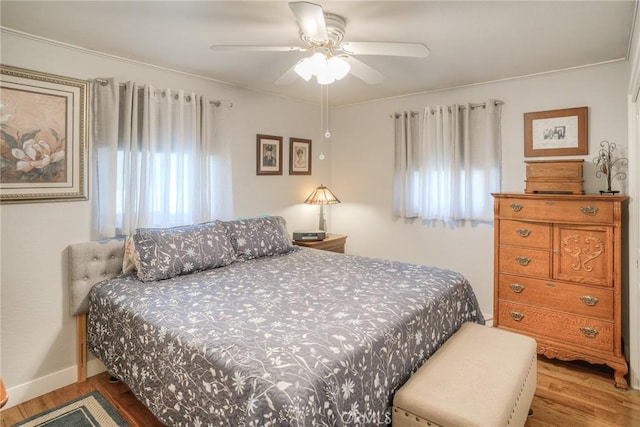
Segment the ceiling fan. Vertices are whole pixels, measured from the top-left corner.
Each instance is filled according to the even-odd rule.
[[[289,6],[297,21],[300,37],[306,46],[225,45],[212,45],[211,50],[218,52],[242,51],[251,52],[305,52],[310,51],[314,53],[311,57],[303,58],[295,64],[277,80],[276,84],[284,85],[293,83],[299,76],[308,81],[315,76],[319,84],[329,84],[342,78],[349,73],[369,84],[381,83],[386,77],[379,72],[353,56],[362,55],[400,56],[422,58],[427,57],[430,51],[424,44],[405,42],[343,42],[346,24],[345,19],[338,15],[324,12],[322,6],[308,2],[290,2]]]

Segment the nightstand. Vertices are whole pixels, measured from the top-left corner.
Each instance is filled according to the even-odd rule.
[[[344,253],[347,236],[345,235],[333,234],[329,234],[324,240],[320,241],[292,241],[295,245],[328,251],[340,253]]]

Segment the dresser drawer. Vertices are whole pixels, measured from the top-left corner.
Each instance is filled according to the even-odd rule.
[[[500,326],[549,338],[561,342],[573,344],[602,351],[613,351],[613,323],[605,321],[555,311],[537,307],[508,302],[500,301],[498,318]]]
[[[500,223],[500,244],[504,244],[522,246],[545,249],[549,249],[550,245],[551,228],[549,224],[534,223],[509,220],[502,220]]]
[[[534,221],[567,222],[571,223],[594,224],[612,224],[614,216],[613,203],[595,200],[565,200],[514,198],[499,199],[499,215],[501,218],[514,219],[524,219]]]
[[[499,299],[535,306],[544,307],[555,310],[612,321],[613,317],[613,290],[542,280],[503,274],[499,274]]]
[[[550,252],[545,250],[520,247],[503,246],[501,244],[499,258],[499,272],[504,273],[508,273],[545,278],[550,277]]]

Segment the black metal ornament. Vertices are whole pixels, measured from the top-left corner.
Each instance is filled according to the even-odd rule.
[[[619,171],[614,172],[614,168],[628,165],[628,159],[623,157],[613,160],[613,153],[616,147],[616,143],[611,143],[607,141],[602,141],[600,144],[600,149],[598,153],[598,156],[593,159],[593,163],[597,165],[596,177],[606,177],[607,185],[607,190],[601,190],[599,194],[616,194],[621,191],[612,190],[611,184],[614,179],[622,180],[626,178],[626,172],[618,170]]]

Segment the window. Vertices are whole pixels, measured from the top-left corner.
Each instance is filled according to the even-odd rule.
[[[106,85],[95,81],[92,86],[94,93],[94,140],[97,147],[94,157],[95,181],[94,187],[97,195],[94,199],[95,234],[101,237],[128,234],[138,227],[162,227],[201,222],[219,218],[231,217],[232,210],[229,148],[223,131],[224,123],[222,107],[192,93],[175,92],[168,89],[158,90],[150,86],[139,86],[131,82],[121,85],[108,79]]]
[[[493,205],[490,193],[500,191],[500,157],[501,149],[500,126],[500,105],[493,100],[481,105],[458,105],[427,107],[422,114],[414,113],[395,114],[395,155],[393,211],[396,217],[449,221],[469,220],[474,221],[493,221]]]

